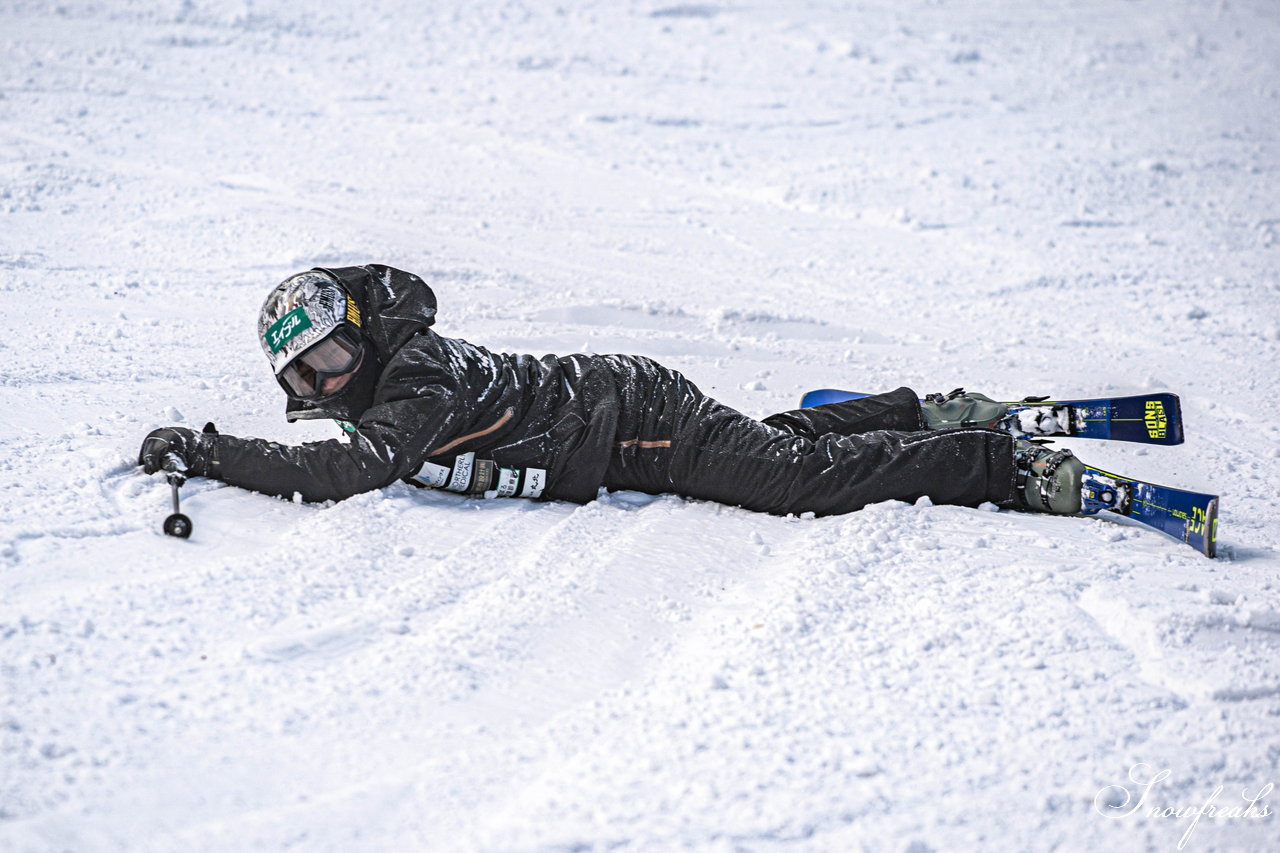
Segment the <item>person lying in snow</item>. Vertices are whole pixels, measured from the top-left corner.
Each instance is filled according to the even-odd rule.
[[[1067,451],[1054,452],[1001,431],[965,425],[998,420],[1006,408],[976,394],[931,404],[906,387],[866,398],[775,414],[759,422],[707,396],[681,374],[645,357],[630,355],[529,356],[500,353],[434,332],[437,298],[421,277],[385,265],[302,271],[272,289],[257,322],[262,346],[287,397],[287,419],[335,418],[348,439],[289,445],[174,426],[153,430],[142,443],[138,462],[148,474],[162,469],[171,453],[189,473],[267,494],[310,501],[339,500],[400,481],[476,496],[589,502],[601,488],[677,494],[777,514],[839,514],[890,499],[974,506],[988,501],[1002,506],[1060,513],[1079,512],[1082,465]]]

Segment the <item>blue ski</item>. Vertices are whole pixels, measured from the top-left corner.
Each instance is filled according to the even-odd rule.
[[[1171,488],[1117,475],[1086,465],[1081,488],[1083,502],[1082,513],[1091,514],[1105,510],[1136,520],[1179,539],[1211,558],[1215,556],[1219,496]]]
[[[1170,393],[1156,393],[1132,396],[1078,400],[1052,400],[1036,398],[1004,403],[1011,408],[1001,421],[981,425],[1005,429],[1020,437],[1042,437],[1065,436],[1126,441],[1163,445],[1181,444],[1184,440],[1179,397]],[[821,389],[807,392],[800,403],[802,408],[862,398],[868,394],[832,389]]]

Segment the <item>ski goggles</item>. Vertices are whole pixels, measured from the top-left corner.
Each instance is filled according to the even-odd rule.
[[[290,395],[302,400],[316,400],[338,393],[345,386],[345,382],[325,390],[326,381],[350,372],[358,366],[362,352],[362,345],[357,333],[347,325],[341,325],[329,335],[300,353],[285,366],[277,376],[277,380]]]

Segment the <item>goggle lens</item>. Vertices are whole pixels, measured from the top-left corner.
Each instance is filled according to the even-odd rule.
[[[295,396],[304,399],[317,397],[325,379],[348,372],[356,366],[360,356],[360,342],[345,328],[340,327],[337,331],[298,355],[282,371],[279,378]]]

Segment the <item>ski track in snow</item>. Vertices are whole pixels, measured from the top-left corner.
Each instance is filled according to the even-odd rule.
[[[493,2],[284,4],[275,0],[192,0],[160,3],[21,0],[0,6],[0,361],[0,851],[338,850],[1176,850],[1188,819],[1102,816],[1094,799],[1141,763],[1171,774],[1150,796],[1157,806],[1200,806],[1220,784],[1224,806],[1280,780],[1280,527],[1276,501],[1280,327],[1280,13],[1268,0],[720,4]],[[172,422],[293,442],[335,437],[331,425],[289,425],[252,329],[268,287],[303,267],[378,261],[420,273],[439,293],[441,333],[518,353],[638,351],[684,370],[706,391],[755,416],[789,408],[812,386],[1070,396],[1166,389],[1181,393],[1188,441],[1176,449],[1077,441],[1075,453],[1108,470],[1223,495],[1218,560],[1134,524],[886,502],[837,519],[780,519],[673,497],[611,494],[585,506],[463,499],[399,485],[335,505],[303,506],[196,480],[182,490],[196,533],[184,543],[159,534],[170,492],[132,466],[146,430]],[[1200,819],[1184,849],[1264,851],[1280,847],[1275,794],[1268,819]]]

